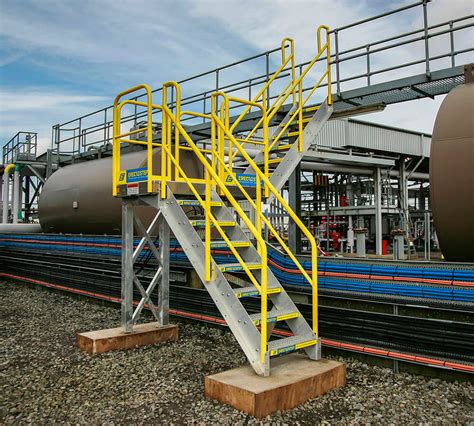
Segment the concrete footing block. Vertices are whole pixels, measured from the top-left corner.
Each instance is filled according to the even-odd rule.
[[[78,348],[92,355],[114,350],[121,350],[134,348],[167,341],[176,341],[178,338],[178,329],[177,325],[160,326],[156,321],[151,323],[135,325],[132,333],[125,333],[121,327],[100,330],[82,333],[78,333],[76,337],[76,341]]]
[[[272,360],[271,373],[269,377],[257,376],[251,366],[245,366],[205,377],[205,395],[258,418],[264,417],[276,411],[287,410],[345,384],[346,376],[344,363],[324,359],[317,361],[311,360],[304,355],[292,354]]]

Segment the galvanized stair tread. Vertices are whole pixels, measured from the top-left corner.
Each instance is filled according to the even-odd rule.
[[[270,356],[274,356],[280,354],[294,351],[299,349],[317,344],[317,341],[313,334],[305,334],[303,335],[296,335],[285,338],[275,340],[268,342],[268,351],[270,352]]]
[[[293,145],[294,144],[286,144],[284,145],[280,145],[273,148],[269,151],[270,153],[282,151],[290,149]]]
[[[190,220],[191,225],[197,227],[205,226],[206,224],[206,220],[204,219],[200,219],[196,220]],[[217,221],[218,224],[222,227],[232,227],[236,226],[236,222],[234,221]],[[214,224],[215,223],[211,222],[211,226],[214,226]]]
[[[256,287],[252,285],[253,286],[233,288],[233,291],[237,298],[241,298],[259,296],[260,292],[256,289]],[[278,286],[273,286],[271,285],[267,287],[267,293],[270,294],[275,294],[280,293],[282,289]]]
[[[219,269],[223,272],[231,272],[244,271],[244,267],[239,263],[229,263],[225,264],[219,264]],[[249,270],[261,269],[262,265],[258,262],[248,262],[247,261],[246,266]]]
[[[228,243],[224,240],[214,240],[210,242],[212,248],[228,248]],[[236,248],[243,248],[250,247],[251,243],[248,241],[231,241],[231,244]]]
[[[177,201],[178,205],[183,206],[201,206],[201,203],[196,199],[178,199]],[[210,203],[211,207],[221,207],[223,203],[218,201],[211,201]]]
[[[274,322],[288,320],[293,318],[297,318],[300,314],[298,310],[290,309],[283,309],[279,310],[273,309],[267,313],[267,322]],[[261,312],[250,315],[251,320],[253,321],[255,325],[259,325],[261,320]]]

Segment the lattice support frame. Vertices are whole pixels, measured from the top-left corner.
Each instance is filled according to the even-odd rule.
[[[169,326],[169,255],[170,233],[169,227],[160,210],[158,210],[150,224],[146,229],[133,207],[139,203],[139,199],[122,199],[122,246],[121,291],[121,326],[124,332],[129,333],[133,332],[133,328],[137,323],[144,308],[148,307],[158,323],[162,326]],[[146,247],[151,251],[157,266],[149,285],[145,288],[135,272],[135,264]],[[140,301],[134,307],[133,294],[134,288],[137,288],[141,296]],[[156,305],[152,300],[152,292],[158,285],[158,300]],[[138,245],[134,247],[135,229],[140,234],[141,238]],[[158,228],[159,246],[157,247],[152,237]]]

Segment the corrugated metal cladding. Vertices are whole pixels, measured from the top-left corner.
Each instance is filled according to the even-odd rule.
[[[380,151],[409,155],[429,157],[430,151],[431,137],[420,133],[411,132],[374,125],[354,120],[332,120],[327,122],[319,134],[316,139],[315,144],[321,146],[326,146],[334,148],[348,148],[353,147],[362,148],[367,150]]]

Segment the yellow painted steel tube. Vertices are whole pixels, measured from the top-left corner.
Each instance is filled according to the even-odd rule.
[[[152,117],[154,109],[161,111],[163,107],[152,103],[151,92],[151,88],[150,91],[147,95],[147,102],[143,102],[129,99],[123,101],[119,104],[117,109],[116,118],[118,121],[118,126],[120,129],[121,115],[121,111],[124,105],[130,104],[145,107],[147,108],[147,121],[148,119],[146,130],[147,134],[147,138],[146,142],[127,139],[123,139],[118,135],[114,137],[118,140],[119,149],[120,151],[120,142],[125,142],[143,145],[147,145],[147,192],[153,192],[153,182],[156,177],[153,174],[152,153],[153,147],[158,147],[163,145],[161,144],[153,143],[153,128]],[[120,160],[118,160],[117,167],[117,173],[120,173]],[[163,172],[161,174],[162,181]],[[120,153],[118,153],[119,157]]]
[[[295,111],[294,111],[290,117],[285,125],[279,133],[272,141],[269,147],[269,150],[271,150],[276,144],[280,139],[283,134],[285,133],[289,126],[299,114],[299,108]]]
[[[267,148],[268,144],[268,125],[267,114],[265,106],[253,101],[250,101],[243,99],[235,97],[230,97],[226,96],[223,92],[216,92],[211,96],[222,96],[225,100],[225,105],[228,112],[229,110],[229,103],[234,102],[239,103],[260,109],[262,113],[263,129],[263,137],[262,146],[263,144],[264,157],[268,157],[268,152]],[[265,175],[268,175],[268,161],[264,161],[264,171]],[[232,137],[234,144],[238,143],[236,139]],[[263,95],[263,100],[267,99],[264,91]],[[231,157],[236,155],[237,151],[235,154],[230,151]],[[232,171],[232,160],[229,163]],[[229,128],[228,123],[225,127]],[[244,142],[239,145],[243,146]],[[233,146],[230,143],[229,146]],[[232,131],[232,127],[230,130]]]
[[[282,63],[284,63],[286,54],[285,43],[288,42],[290,43],[290,49],[291,53],[289,57],[290,59],[291,57],[291,71],[292,79],[290,80],[294,81],[295,79],[295,71],[294,50],[294,40],[291,38],[287,37],[282,40],[281,45],[282,59]],[[293,89],[293,104],[297,103],[296,102],[296,93]]]
[[[301,81],[298,88],[298,148],[299,152],[303,151],[303,106],[302,100],[303,96],[302,81]]]
[[[112,170],[113,176],[113,194],[117,196],[117,187],[120,170],[120,142],[118,137],[120,130],[121,119],[120,118],[120,112],[121,108],[124,104],[122,103],[119,110],[118,105],[121,98],[126,95],[142,89],[145,90],[147,97],[147,103],[146,101],[148,119],[147,128],[147,134],[148,142],[151,142],[152,131],[151,116],[151,99],[152,95],[151,88],[146,84],[140,84],[119,93],[114,100],[114,120],[113,143],[113,153],[114,157]],[[151,162],[151,145],[148,151],[148,162]],[[152,172],[148,169],[149,177]]]
[[[112,192],[115,197],[118,193],[118,186],[120,170],[120,145],[122,136],[126,136],[120,134],[121,124],[121,111],[124,105],[131,104],[148,107],[147,108],[148,121],[146,130],[147,132],[147,146],[149,144],[148,161],[151,153],[150,144],[152,141],[152,107],[159,109],[162,107],[152,105],[151,100],[152,93],[150,87],[146,84],[140,84],[119,93],[114,100],[113,111],[113,148],[112,171],[112,182],[113,188]],[[145,90],[147,97],[147,101],[146,103],[134,100],[125,100],[119,103],[121,98],[126,95],[142,89]],[[131,143],[136,143],[131,140],[127,140]],[[150,171],[149,173],[148,180],[150,177]]]
[[[4,168],[4,173],[9,173],[10,175],[10,172],[14,170],[15,166],[15,164],[13,163],[8,165]]]
[[[205,171],[205,178],[206,182],[205,187],[205,204],[204,208],[205,214],[205,274],[205,279],[208,283],[211,279],[211,221],[210,217],[211,213],[211,185],[209,173],[207,169]]]
[[[165,199],[167,195],[166,178],[166,174],[167,156],[169,151],[168,148],[168,119],[164,109],[162,111],[162,144],[161,167],[161,176],[160,195],[161,199]],[[164,101],[163,108],[166,104]]]
[[[243,260],[226,235],[225,232],[214,217],[211,212],[209,216],[215,227],[231,250],[234,255],[259,292],[261,291],[261,286]],[[189,178],[186,175],[175,159],[172,155],[170,150],[166,147],[163,149],[168,150],[169,157],[176,167],[180,169],[181,174],[196,198],[203,208],[205,207],[205,202],[201,197]],[[235,200],[226,195],[229,200],[236,211],[242,218],[251,232],[255,230],[251,222]],[[206,160],[205,166],[210,175],[215,174],[213,175],[217,176],[215,172],[211,173],[212,168],[210,167],[208,162]],[[225,184],[221,181],[217,181],[220,187],[225,187]],[[182,133],[186,140],[190,137],[186,133]],[[199,152],[199,149],[193,144],[195,149],[195,153]],[[185,131],[179,123],[180,132]],[[171,118],[175,124],[177,123],[174,118]],[[258,242],[258,236],[254,234]],[[250,224],[253,230],[247,225]],[[260,235],[260,239],[263,240]],[[232,197],[230,193],[228,194]],[[236,206],[240,208],[237,209]]]
[[[185,115],[187,115],[200,118],[205,118],[210,120],[211,118],[212,117],[208,114],[199,113],[192,111],[184,110],[186,111],[181,111],[180,116],[181,117]]]
[[[120,138],[117,140],[121,142],[119,143],[125,143],[141,145],[148,146],[148,142],[144,141],[128,139],[122,139]],[[153,143],[152,146],[157,147],[161,147],[161,143]]]
[[[321,76],[317,82],[313,87],[309,93],[305,98],[302,103],[302,105],[303,107],[312,95],[317,89],[326,76],[328,76],[328,70],[326,70]]]
[[[246,143],[256,145],[263,145],[265,144],[261,141],[250,140],[246,139],[240,138],[235,137],[235,140],[241,143]]]
[[[254,170],[255,172],[269,189],[282,206],[288,213],[290,217],[302,231],[310,243],[312,251],[311,255],[312,261],[312,275],[310,283],[313,291],[313,302],[317,300],[317,245],[314,237],[297,216],[267,178],[242,147],[238,145],[237,146],[241,154]],[[317,314],[319,313],[313,303],[313,330],[317,337],[318,333]],[[221,123],[217,116],[215,116],[216,123],[221,126],[229,139],[233,137],[229,130]],[[307,276],[305,271],[303,275]]]
[[[283,96],[278,103],[274,108],[269,114],[268,119],[271,120],[281,107],[285,101],[290,95],[292,92],[300,83],[311,69],[316,62],[321,56],[323,52],[324,51],[320,51],[307,66],[297,79],[294,81],[291,87],[291,92],[288,93]]]
[[[277,69],[273,75],[257,94],[253,99],[254,102],[258,102],[258,101],[264,92],[265,93],[268,88],[271,84],[278,76],[288,63],[292,57],[288,57],[286,61]],[[251,107],[249,105],[234,122],[232,128],[233,131],[235,128],[240,122],[246,114],[247,114]]]
[[[327,101],[328,105],[332,105],[332,94],[331,83],[332,85],[331,76],[331,59],[330,44],[329,27],[324,25],[320,25],[317,30],[318,46],[318,50],[321,50],[321,31],[324,30],[325,34],[326,42],[322,49],[326,49],[327,53],[327,77],[328,82],[327,89],[328,90]]]
[[[127,136],[133,136],[131,135],[142,133],[146,131],[146,128],[138,128],[140,129],[133,130],[126,133],[121,134],[116,136],[116,137],[121,139]]]
[[[163,84],[163,105],[167,105],[168,99],[167,89],[170,88],[174,89],[176,95],[175,106],[176,108],[175,117],[181,118],[181,91],[180,87],[178,83],[174,81],[170,81]],[[175,157],[179,165],[180,157],[180,151],[179,134],[177,129],[175,126]],[[168,157],[168,166],[169,170],[166,178],[171,179],[171,161]],[[179,172],[175,167],[174,179],[179,181]],[[169,139],[169,145],[171,148],[171,128],[168,129]]]
[[[279,94],[277,98],[273,100],[271,105],[267,112],[271,110],[273,106],[284,94],[288,88],[292,85],[292,81],[290,81],[285,87],[280,94]],[[260,126],[262,122],[262,119],[260,119],[253,128],[248,134],[246,138],[247,139],[248,139],[257,131]]]

